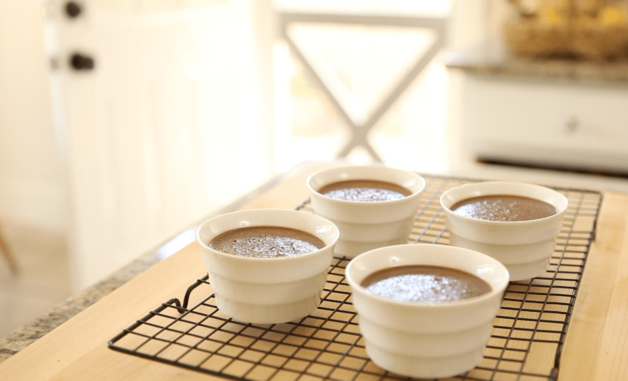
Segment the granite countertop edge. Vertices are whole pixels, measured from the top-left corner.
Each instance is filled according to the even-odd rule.
[[[6,360],[61,325],[80,313],[135,277],[163,259],[159,253],[152,252],[142,256],[104,280],[74,295],[42,316],[27,324],[6,337],[0,339],[0,363]]]
[[[621,86],[628,86],[628,59],[623,59],[612,61],[593,61],[553,58],[529,58],[510,56],[486,59],[463,54],[458,54],[449,52],[446,56],[446,66],[451,69],[457,69],[481,75],[551,79],[587,84],[603,84]]]

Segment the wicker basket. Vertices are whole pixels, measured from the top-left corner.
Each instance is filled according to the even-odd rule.
[[[584,58],[599,60],[611,59],[625,54],[628,47],[628,25],[611,26],[607,25],[601,25],[594,23],[579,23],[574,26],[572,37],[572,52]]]
[[[557,24],[546,24],[540,23],[533,18],[519,18],[505,23],[503,31],[504,35],[504,40],[514,54],[525,56],[537,57],[570,54],[570,49],[571,31],[567,23]]]

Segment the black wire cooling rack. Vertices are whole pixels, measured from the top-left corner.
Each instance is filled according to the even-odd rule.
[[[358,318],[351,301],[350,288],[344,277],[344,270],[349,260],[337,257],[330,268],[320,307],[311,315],[297,322],[271,325],[246,324],[231,320],[219,311],[207,276],[198,280],[188,288],[183,304],[176,297],[162,304],[108,342],[111,349],[140,357],[231,379],[259,381],[325,380],[395,380],[407,378],[382,370],[368,358],[357,322]],[[448,380],[512,380],[527,381],[556,380],[563,346],[591,242],[595,239],[596,223],[602,199],[602,193],[576,189],[554,188],[569,198],[569,205],[551,262],[545,274],[528,281],[511,282],[506,291],[481,363],[476,369]],[[440,195],[450,188],[479,180],[424,175],[427,183],[408,243],[449,244],[448,235],[439,201]],[[311,213],[311,207],[307,200],[296,209]],[[191,302],[192,294],[200,296],[200,301]]]

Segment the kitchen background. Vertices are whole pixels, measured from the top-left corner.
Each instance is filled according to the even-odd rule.
[[[628,31],[628,1],[547,1],[466,0],[453,3],[405,0],[385,1],[234,0],[7,0],[0,2],[0,232],[18,267],[13,273],[8,258],[0,257],[0,338],[176,235],[191,224],[304,161],[337,159],[360,163],[376,161],[421,172],[530,181],[548,184],[628,192]],[[598,40],[615,41],[599,47]]]

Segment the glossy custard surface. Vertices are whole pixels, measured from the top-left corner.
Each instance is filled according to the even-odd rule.
[[[520,196],[504,195],[492,195],[471,198],[463,200],[453,205],[450,209],[455,213],[472,218],[493,221],[524,221],[544,218],[556,214],[557,210],[554,206],[542,201],[530,198]]]
[[[381,181],[365,180],[350,180],[329,184],[321,188],[318,192],[326,196],[337,199],[350,201],[371,202],[376,202],[396,200],[401,199],[413,193],[409,190],[396,184]]]
[[[312,234],[299,230],[285,227],[265,226],[257,226],[231,230],[220,235],[215,238],[209,243],[209,247],[222,252],[240,256],[262,258],[276,258],[297,256],[309,253],[317,250],[326,246],[322,240]]]
[[[369,275],[361,284],[368,292],[400,302],[418,302],[434,304],[465,299],[482,295],[491,291],[491,287],[487,282],[472,274],[459,270],[446,267],[423,265],[412,265],[387,268]]]

